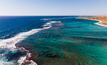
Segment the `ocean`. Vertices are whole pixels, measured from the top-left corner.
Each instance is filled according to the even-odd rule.
[[[107,65],[107,48],[106,43],[107,45],[107,27],[100,26],[96,24],[98,21],[83,19],[80,18],[80,16],[0,16],[0,65]]]

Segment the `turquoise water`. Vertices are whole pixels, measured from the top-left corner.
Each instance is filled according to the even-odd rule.
[[[47,30],[42,31],[36,34],[31,36],[25,40],[21,42],[21,45],[28,49],[30,49],[31,52],[35,54],[36,57],[33,58],[38,65],[107,65],[107,45],[106,47],[107,41],[107,29],[106,27],[102,27],[95,24],[98,21],[94,21],[74,18],[67,18],[63,19],[54,19],[50,21],[60,21],[64,24],[61,26],[54,26],[53,24],[53,27]]]
[[[42,30],[34,34],[30,35],[27,34],[28,36],[29,37],[25,38],[21,41],[19,40],[22,39],[25,35],[26,37],[26,33],[21,36],[20,34],[18,39],[20,42],[17,43],[16,46],[22,47],[29,51],[31,54],[32,52],[32,58],[29,59],[31,59],[37,63],[37,65],[107,65],[107,27],[104,27],[94,24],[98,22],[98,21],[87,20],[77,18],[80,16],[68,16],[70,17],[64,16],[33,16],[29,17],[0,17],[0,46],[5,43],[1,43],[2,38],[3,39],[5,40],[13,38],[15,35],[16,39],[12,39],[16,41],[17,41],[17,34],[24,32],[27,32],[33,29],[43,28],[43,25],[48,22],[49,23],[53,21],[56,23],[51,23],[51,28]],[[13,48],[11,49],[10,47],[8,48],[0,48],[0,61],[1,65],[19,65],[18,62],[19,58],[26,55],[26,52],[21,50],[17,48]],[[4,54],[3,56],[1,55]],[[11,43],[13,43],[12,41]],[[8,45],[6,46],[8,47]],[[23,65],[22,63],[21,65]]]

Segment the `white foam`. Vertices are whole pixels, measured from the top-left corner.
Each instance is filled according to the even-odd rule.
[[[27,32],[24,32],[20,33],[13,37],[8,39],[4,39],[0,40],[0,48],[16,48],[15,44],[23,40],[29,36],[30,36],[42,30],[48,29],[52,26],[48,25],[50,26],[42,28],[37,29],[33,29]]]
[[[53,21],[49,22],[42,26],[47,27],[52,27],[52,24],[55,23],[61,23],[61,21]]]
[[[2,56],[2,59],[0,56],[0,65],[14,65],[14,61],[12,61],[8,62],[7,59],[6,61],[4,56]]]
[[[38,65],[32,60],[30,60],[31,64],[28,65]]]
[[[12,62],[0,61],[0,65],[14,65],[14,63]]]
[[[21,65],[26,58],[26,56],[21,56],[23,57],[20,57],[18,61],[17,61],[19,65]]]
[[[55,23],[60,21],[51,21],[43,25],[44,27],[43,28],[39,28],[39,29],[33,29],[27,32],[23,32],[16,35],[16,36],[13,37],[8,39],[0,39],[0,48],[7,48],[10,49],[12,51],[12,50],[14,51],[14,50],[16,50],[16,47],[15,44],[19,43],[20,42],[25,39],[29,36],[33,35],[34,34],[42,30],[45,30],[48,29],[52,27],[52,23]],[[31,56],[29,52],[26,56],[20,57],[20,59],[18,60],[19,65],[21,65],[24,61],[28,61],[26,59],[28,55],[30,57]],[[7,64],[7,65],[15,65],[12,62],[4,62],[4,61],[0,62],[0,65],[4,65]],[[31,64],[28,65],[38,65],[33,60],[28,60]],[[0,60],[1,61],[1,60]]]
[[[95,23],[96,24],[100,26],[107,27],[107,25],[103,25],[101,20],[95,20],[99,22]]]
[[[42,30],[43,29],[33,29],[27,32],[23,32],[18,34],[14,37],[7,39],[0,40],[0,48],[16,48],[15,44],[23,40],[29,36],[34,34]]]
[[[21,57],[18,61],[19,65],[22,65],[22,63],[28,62],[31,63],[26,65],[37,65],[37,63],[36,63],[32,60],[25,60],[26,58],[26,56]]]

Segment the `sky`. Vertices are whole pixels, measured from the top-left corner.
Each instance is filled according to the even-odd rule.
[[[107,15],[107,0],[0,0],[0,16],[5,16],[10,15],[8,16],[13,15],[11,16],[16,15],[14,16],[18,15],[20,16],[23,15],[35,15],[33,16],[41,15],[39,16],[44,15]]]

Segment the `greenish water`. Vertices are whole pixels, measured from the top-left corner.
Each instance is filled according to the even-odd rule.
[[[51,21],[60,21],[64,24],[60,26],[55,26],[47,30],[44,30],[31,36],[25,40],[20,43],[19,44],[30,50],[30,52],[34,53],[34,58],[33,58],[38,65],[107,65],[107,45],[106,47],[107,41],[107,29],[106,27],[102,27],[95,24],[98,21],[93,21],[89,20],[79,19],[72,18],[70,19],[54,19]]]

